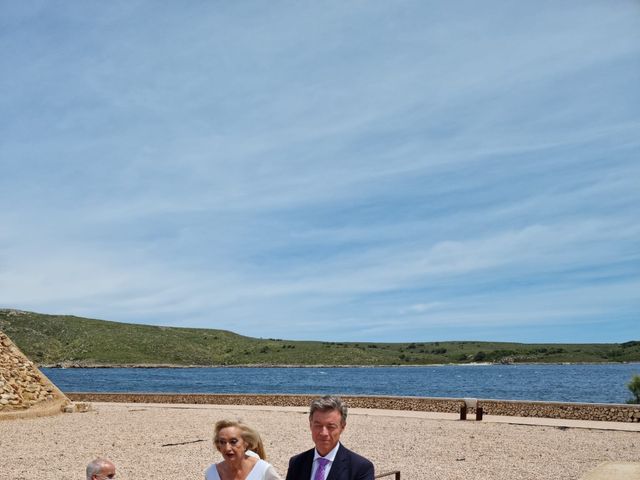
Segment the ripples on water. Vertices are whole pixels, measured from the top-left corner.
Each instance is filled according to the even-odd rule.
[[[136,368],[82,369],[41,369],[61,390],[68,392],[152,392],[175,393],[256,393],[323,394],[332,393],[358,395],[381,395],[500,399],[611,403],[623,403],[632,396],[626,386],[633,374],[640,374],[640,363],[628,364],[546,365],[457,365],[414,367],[274,368]]]

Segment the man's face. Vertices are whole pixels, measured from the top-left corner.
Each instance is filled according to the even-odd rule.
[[[328,411],[315,411],[310,420],[310,427],[314,443],[318,452],[321,456],[325,456],[336,446],[345,427],[342,421],[342,414],[337,410],[330,410]]]
[[[108,480],[115,479],[116,472],[115,470],[115,466],[112,464],[108,464],[103,467],[98,475],[94,475],[93,479],[94,478],[97,480]]]

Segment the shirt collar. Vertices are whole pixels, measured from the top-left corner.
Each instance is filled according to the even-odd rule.
[[[340,442],[338,442],[336,446],[326,455],[323,457],[318,453],[317,449],[314,448],[314,457],[313,461],[315,462],[317,458],[324,458],[328,460],[333,463],[334,460],[338,450],[340,446]]]

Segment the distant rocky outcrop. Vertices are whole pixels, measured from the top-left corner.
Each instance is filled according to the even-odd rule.
[[[4,333],[0,331],[0,419],[17,418],[33,416],[43,416],[59,413],[65,409],[69,409],[71,402],[15,345]]]

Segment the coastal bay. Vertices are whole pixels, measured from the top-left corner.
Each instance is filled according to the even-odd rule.
[[[378,395],[432,397],[472,397],[490,399],[603,403],[624,403],[631,396],[625,385],[634,374],[640,374],[640,363],[623,364],[590,364],[570,365],[548,364],[416,366],[408,367],[296,367],[172,368],[124,368],[92,369],[74,368],[41,370],[64,392],[81,392],[226,393],[265,394],[313,394],[336,393],[344,395]]]

